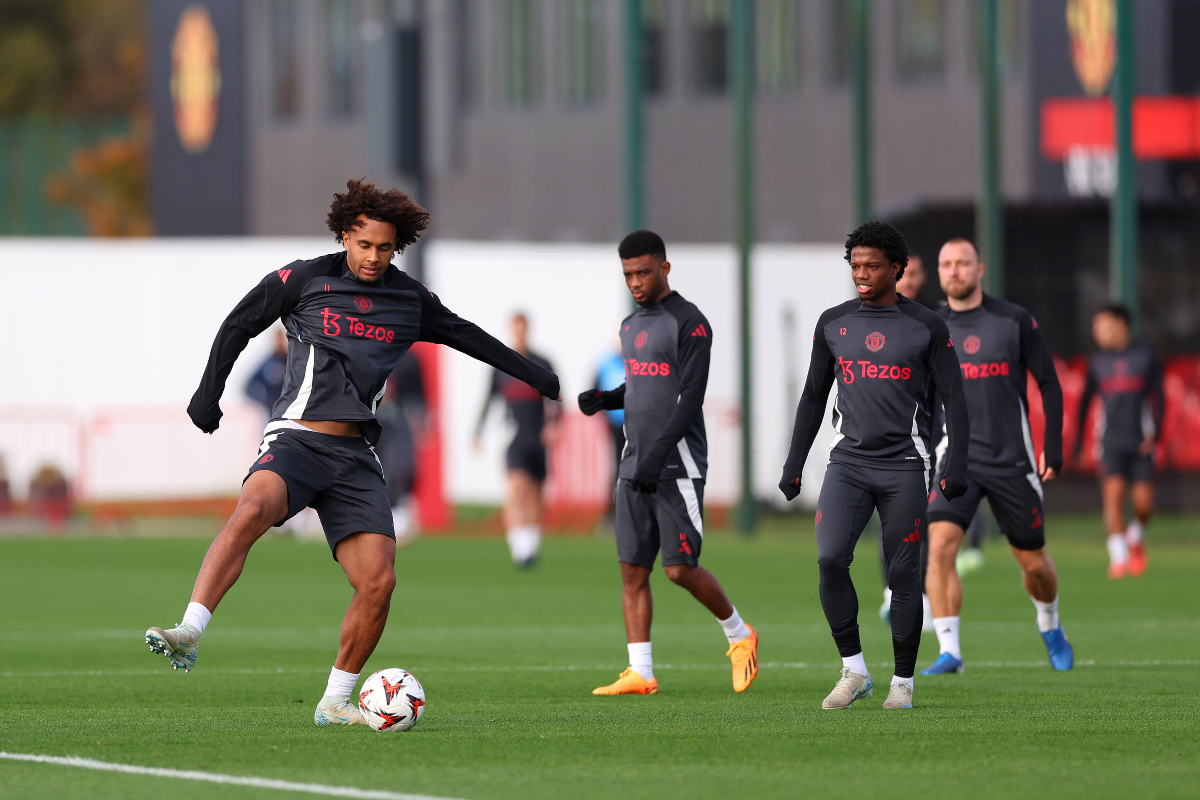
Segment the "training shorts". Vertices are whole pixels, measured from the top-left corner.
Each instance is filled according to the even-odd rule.
[[[506,469],[524,472],[540,483],[546,479],[547,473],[547,456],[545,448],[540,441],[518,437],[513,440],[506,453]]]
[[[1042,484],[1035,473],[1012,475],[994,475],[967,470],[968,489],[965,495],[948,501],[939,489],[931,492],[928,513],[929,522],[945,521],[952,522],[965,530],[970,524],[983,497],[987,498],[1001,530],[1012,547],[1021,550],[1038,550],[1045,546]],[[935,485],[944,477],[939,470]]]
[[[1154,480],[1155,468],[1153,455],[1143,455],[1138,452],[1104,451],[1097,460],[1097,473],[1101,478],[1114,477],[1123,477],[1128,483],[1147,482]]]
[[[280,525],[308,506],[317,511],[330,548],[336,561],[336,546],[340,541],[358,532],[376,533],[395,538],[393,521],[382,468],[372,448],[362,436],[340,436],[290,428],[272,430],[268,428],[261,445],[258,456],[247,475],[262,470],[273,472],[283,478],[288,491],[287,515],[274,524]]]
[[[701,548],[703,531],[702,513],[704,480],[684,479],[659,479],[656,493],[648,494],[637,491],[627,479],[618,480],[615,492],[615,528],[619,561],[652,570],[657,555],[661,550],[663,566],[687,565],[697,566]]]

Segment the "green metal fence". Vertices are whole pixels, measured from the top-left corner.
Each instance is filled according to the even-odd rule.
[[[73,209],[50,204],[46,192],[47,178],[68,167],[72,156],[80,148],[111,137],[129,135],[130,119],[118,117],[101,119],[0,119],[0,235],[84,235],[88,232],[83,218]]]

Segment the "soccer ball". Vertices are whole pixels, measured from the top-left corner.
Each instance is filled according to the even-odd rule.
[[[359,694],[359,705],[366,722],[376,731],[406,731],[415,726],[422,716],[425,704],[425,695],[422,685],[411,673],[399,668],[388,668],[376,672],[366,679]]]

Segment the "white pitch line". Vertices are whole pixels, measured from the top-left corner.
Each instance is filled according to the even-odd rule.
[[[0,759],[51,764],[102,771],[176,779],[200,781],[228,785],[235,785],[336,797],[355,798],[363,800],[454,800],[450,798],[377,790],[372,790],[242,776],[121,764],[76,757],[63,757],[44,755],[0,752]]]

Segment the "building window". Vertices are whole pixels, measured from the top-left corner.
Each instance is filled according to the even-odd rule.
[[[849,62],[851,52],[848,7],[848,0],[825,0],[823,11],[824,47],[824,69],[827,81],[834,86],[844,85],[847,81],[849,72]]]
[[[896,8],[897,14],[897,73],[902,81],[920,81],[938,79],[943,75],[945,44],[944,19],[944,8],[942,0],[897,0]]]
[[[534,103],[539,93],[537,46],[538,21],[535,6],[535,0],[504,0],[502,10],[503,46],[502,50],[503,66],[502,73],[505,100],[509,106],[518,108],[527,107]]]
[[[355,76],[354,63],[356,24],[354,0],[326,0],[325,16],[327,69],[328,111],[331,118],[344,119],[352,116],[355,108]]]
[[[666,83],[666,38],[665,34],[666,20],[665,0],[642,0],[642,67],[643,91],[647,97],[656,97],[664,94]]]
[[[757,88],[764,93],[782,93],[795,89],[799,82],[797,47],[799,35],[796,0],[757,0],[755,7],[756,40],[755,38]]]
[[[1007,77],[1013,74],[1019,65],[1023,45],[1024,21],[1024,0],[998,0],[998,44],[1001,76]],[[979,36],[979,3],[972,2],[969,6],[972,50],[978,56],[969,60],[972,73],[977,76],[980,70],[982,53]]]
[[[578,104],[586,104],[596,101],[602,95],[604,66],[603,51],[603,0],[560,0],[563,26],[562,52],[565,69],[565,93],[567,101]]]
[[[272,0],[269,10],[272,110],[277,119],[292,119],[300,114],[300,80],[298,46],[298,10],[296,0]]]
[[[690,0],[690,16],[692,47],[693,81],[697,92],[703,94],[717,94],[726,92],[727,81],[728,0]]]
[[[481,97],[480,22],[480,0],[457,0],[457,25],[456,32],[458,40],[458,78],[459,100],[463,107],[470,108],[479,104]]]

